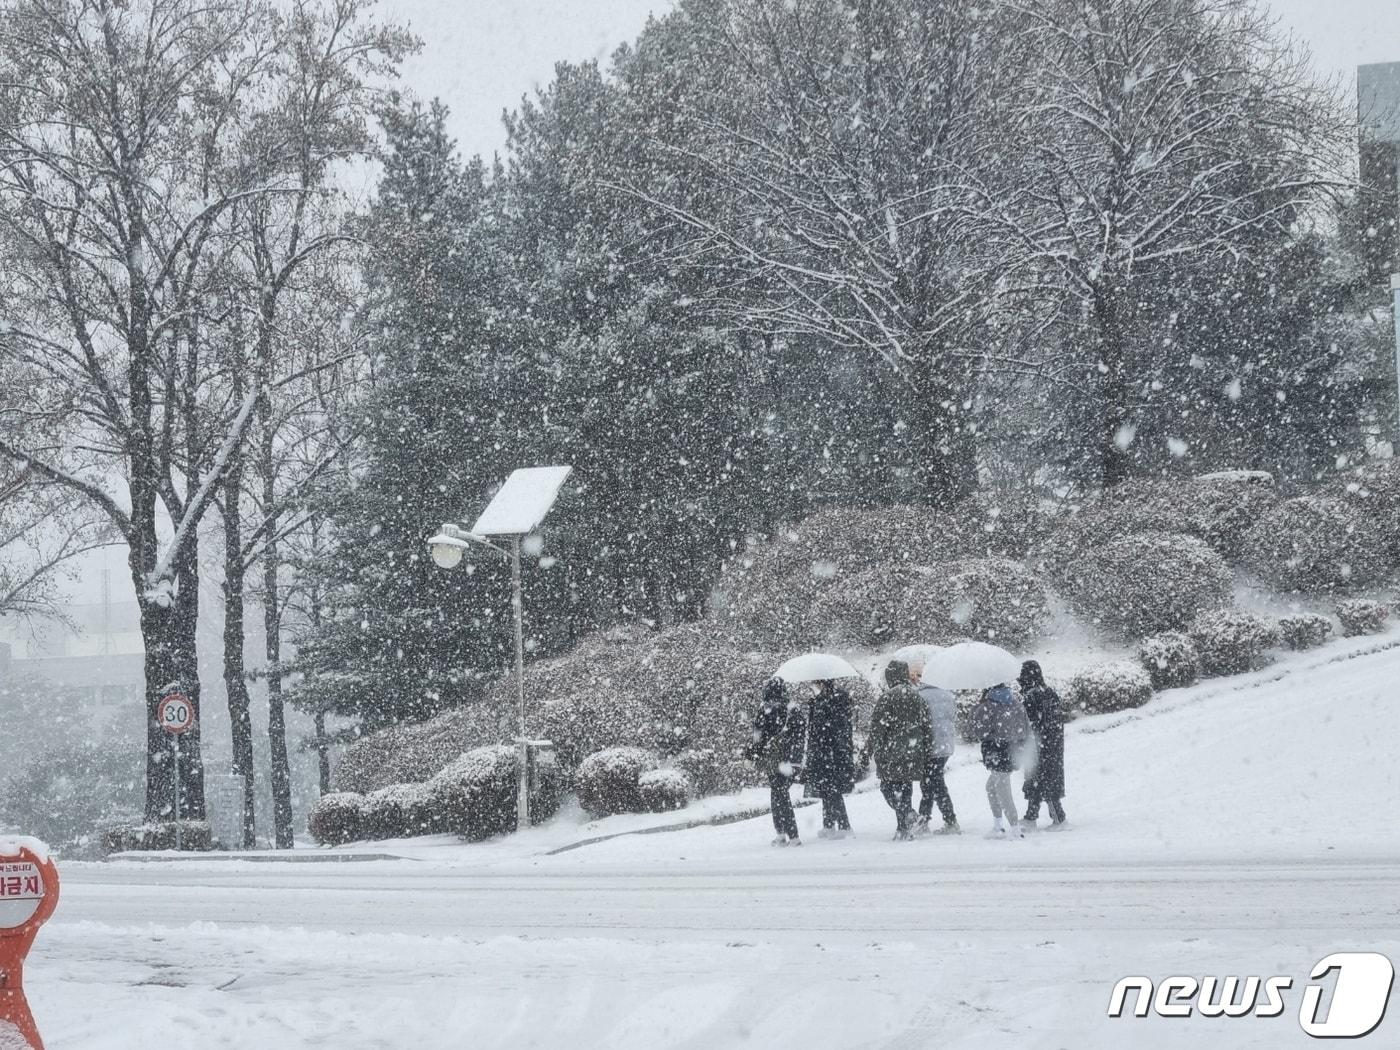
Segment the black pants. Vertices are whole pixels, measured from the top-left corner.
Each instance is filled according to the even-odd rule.
[[[851,828],[843,796],[839,791],[831,790],[824,790],[820,796],[822,807],[822,822],[824,828],[835,828],[848,831]]]
[[[944,823],[949,825],[957,823],[954,807],[946,785],[944,773],[948,758],[934,758],[921,783],[921,797],[919,807],[919,815],[926,820],[931,817],[933,807],[936,802]]]
[[[779,835],[785,835],[792,839],[798,838],[798,829],[789,791],[792,780],[777,771],[769,774],[772,816],[775,829]]]
[[[912,792],[913,786],[911,781],[889,781],[881,779],[880,790],[886,801],[896,814],[898,825],[898,830],[903,831],[909,829],[913,822]]]
[[[1057,799],[1045,799],[1052,821],[1056,823],[1063,823],[1066,818],[1061,802]],[[1032,821],[1039,819],[1041,798],[1032,796],[1028,801],[1025,819]]]

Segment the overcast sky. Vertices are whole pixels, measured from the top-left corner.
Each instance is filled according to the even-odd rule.
[[[464,154],[490,154],[504,144],[500,113],[517,105],[522,95],[549,81],[555,61],[595,58],[605,62],[615,48],[639,34],[649,13],[670,10],[670,0],[380,0],[384,16],[409,24],[425,42],[423,52],[407,64],[403,83],[425,99],[438,95],[452,110],[452,129]],[[1340,75],[1354,91],[1354,67],[1362,63],[1400,60],[1400,0],[1273,0],[1268,4],[1288,28],[1311,47],[1319,68],[1329,75]]]

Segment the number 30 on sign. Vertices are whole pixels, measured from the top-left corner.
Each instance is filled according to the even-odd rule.
[[[193,728],[195,719],[193,705],[185,695],[178,693],[172,693],[161,699],[157,712],[159,724],[167,732],[178,735],[186,732]]]

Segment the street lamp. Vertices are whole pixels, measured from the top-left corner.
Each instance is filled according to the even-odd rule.
[[[511,561],[518,729],[519,775],[517,806],[517,831],[529,828],[529,747],[548,743],[527,739],[523,675],[524,652],[523,635],[523,609],[520,556],[522,539],[536,530],[548,514],[572,468],[567,466],[521,468],[513,472],[470,529],[451,523],[444,523],[437,534],[427,540],[432,560],[440,567],[451,571],[461,563],[467,549],[474,545],[487,547]],[[492,541],[497,538],[509,540],[509,547],[503,547]]]
[[[428,540],[431,556],[436,565],[444,569],[454,569],[459,565],[463,558],[468,542],[457,525],[445,523],[438,534]]]

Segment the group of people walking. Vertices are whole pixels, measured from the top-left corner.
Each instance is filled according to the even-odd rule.
[[[747,753],[768,777],[777,846],[801,845],[789,787],[801,781],[808,796],[821,800],[822,822],[819,838],[843,838],[853,834],[844,799],[874,758],[881,793],[896,816],[895,840],[910,840],[922,834],[957,834],[961,831],[944,775],[957,743],[957,700],[953,693],[923,680],[923,663],[891,660],[884,670],[885,688],[876,702],[865,743],[857,754],[854,739],[854,700],[837,679],[817,682],[805,703],[793,686],[777,678],[768,681],[753,727],[753,741]],[[1060,697],[1045,683],[1039,663],[1027,660],[1020,669],[1016,692],[1005,682],[984,690],[969,719],[971,736],[980,742],[982,762],[988,771],[986,791],[994,822],[989,838],[1021,837],[1038,823],[1042,802],[1047,805],[1053,828],[1064,827],[1064,715]],[[1009,775],[1018,768],[1024,771],[1025,816],[1019,819]],[[940,828],[930,827],[935,805],[943,822]],[[914,783],[921,785],[918,809],[913,806]]]

